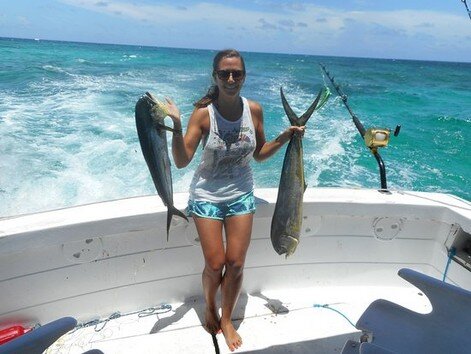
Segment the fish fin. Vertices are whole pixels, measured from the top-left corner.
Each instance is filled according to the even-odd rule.
[[[316,108],[316,109],[320,109],[321,108],[326,104],[328,100],[331,95],[331,91],[330,91],[329,87],[325,86],[323,92],[323,93],[319,102]]]
[[[330,94],[330,90],[326,89],[327,88],[322,88],[319,92],[316,98],[309,108],[308,109],[298,120],[298,125],[300,126],[304,126],[316,109],[320,108],[323,104],[324,105],[328,98]],[[327,93],[327,98],[326,96]]]
[[[298,125],[298,118],[291,108],[284,95],[282,87],[280,87],[280,91],[282,103],[283,107],[288,118],[292,126],[293,125]]]
[[[170,207],[168,208],[167,217],[167,243],[169,240],[169,231],[173,215],[176,215],[184,219],[188,222],[188,219],[186,215],[175,207]]]

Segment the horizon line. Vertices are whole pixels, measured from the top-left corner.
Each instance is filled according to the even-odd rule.
[[[471,61],[461,61],[445,60],[427,59],[405,58],[398,57],[394,58],[382,57],[371,57],[339,55],[323,54],[292,53],[282,52],[272,52],[254,51],[242,50],[236,49],[243,53],[265,54],[284,55],[304,56],[321,57],[346,58],[359,59],[373,59],[378,60],[401,61],[408,61],[448,63],[471,64]],[[180,47],[172,47],[152,45],[142,44],[117,43],[103,42],[93,42],[74,40],[67,40],[43,38],[33,38],[11,37],[5,37],[0,35],[0,40],[14,40],[37,41],[37,42],[44,41],[51,42],[72,43],[98,45],[107,45],[111,46],[114,45],[121,46],[140,47],[153,48],[168,49],[187,50],[210,51],[214,51],[216,52],[224,48],[217,49],[213,48],[202,48]]]

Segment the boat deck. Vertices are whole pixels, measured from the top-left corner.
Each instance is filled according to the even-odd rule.
[[[428,313],[431,309],[428,299],[416,288],[409,285],[404,281],[404,287],[318,287],[307,289],[267,291],[252,294],[242,293],[234,315],[236,328],[243,339],[243,345],[235,352],[264,353],[340,353],[346,341],[350,339],[358,341],[361,334],[350,322],[354,324],[370,303],[379,298],[387,299],[421,313]],[[203,298],[198,297],[188,298],[184,303],[173,303],[170,310],[163,308],[158,313],[145,316],[145,311],[125,316],[76,330],[64,336],[45,352],[47,353],[81,353],[90,349],[99,349],[105,353],[217,353],[212,338],[203,328],[204,310]],[[217,340],[220,353],[230,353],[222,334],[217,334]]]
[[[308,188],[304,195],[301,241],[296,253],[286,258],[275,253],[270,240],[270,226],[277,195],[277,189],[259,189],[255,191],[257,203],[251,242],[245,265],[243,288],[234,316],[244,345],[236,352],[299,353],[340,353],[346,341],[353,338],[357,343],[361,334],[354,325],[373,300],[385,299],[421,313],[430,313],[431,306],[426,296],[397,274],[400,269],[409,268],[467,290],[471,289],[468,243],[471,239],[471,203],[452,196],[434,193]],[[75,317],[82,325],[96,319],[111,320],[71,331],[50,347],[46,353],[82,353],[91,349],[98,349],[107,354],[124,353],[216,353],[212,338],[203,328],[204,306],[201,296],[201,272],[204,264],[194,221],[172,220],[169,241],[165,230],[167,210],[156,195],[93,204],[35,214],[0,219],[0,330],[19,324],[28,327],[45,324],[65,316]],[[182,210],[187,206],[188,194],[174,194],[175,206]],[[149,315],[148,307],[171,304],[171,311],[163,310]],[[223,336],[219,333],[217,340],[221,353],[229,352]],[[450,258],[450,249],[456,249],[456,254]],[[119,310],[121,317],[113,316]]]

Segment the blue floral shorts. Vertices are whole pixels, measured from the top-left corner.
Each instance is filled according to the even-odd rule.
[[[219,220],[223,220],[227,217],[246,214],[255,213],[256,207],[255,202],[255,198],[252,191],[227,202],[219,203],[214,203],[206,201],[195,201],[189,200],[188,204],[187,213],[189,216],[194,215],[198,217],[214,219]]]

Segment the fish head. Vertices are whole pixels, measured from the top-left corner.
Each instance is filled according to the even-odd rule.
[[[159,100],[149,92],[148,93],[147,91],[145,96],[147,100],[151,107],[150,111],[151,113],[152,118],[154,122],[162,123],[165,117],[168,116],[168,109],[165,103],[164,103]]]
[[[285,251],[285,256],[286,258],[294,253],[300,241],[296,238],[288,235],[283,235],[285,236],[281,238],[281,249]]]
[[[159,122],[161,123],[168,114],[168,111],[166,105],[159,101],[158,100],[156,104],[152,106],[151,110],[151,114],[154,121]]]

